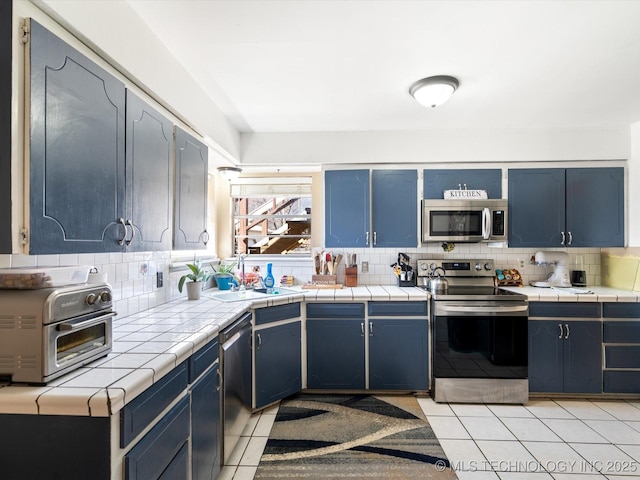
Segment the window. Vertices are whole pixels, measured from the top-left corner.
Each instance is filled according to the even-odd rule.
[[[311,178],[286,177],[282,178],[241,178],[234,180],[231,189],[233,208],[234,237],[235,254],[244,253],[260,255],[281,254],[310,254],[311,246]]]

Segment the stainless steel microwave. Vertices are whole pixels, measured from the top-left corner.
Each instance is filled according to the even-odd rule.
[[[498,242],[507,240],[507,225],[508,203],[507,199],[445,200],[424,199],[422,203],[422,242]]]

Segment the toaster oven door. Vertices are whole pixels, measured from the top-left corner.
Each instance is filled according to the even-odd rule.
[[[44,380],[47,381],[109,353],[112,347],[112,317],[117,314],[110,311],[94,315],[75,318],[44,326],[43,345],[44,350],[43,361],[43,372]]]

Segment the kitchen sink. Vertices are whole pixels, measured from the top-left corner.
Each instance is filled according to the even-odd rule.
[[[250,289],[243,292],[213,289],[202,292],[202,296],[212,299],[224,302],[246,301],[263,298],[301,293],[301,291],[287,288],[278,288],[276,293],[267,293],[265,289]]]

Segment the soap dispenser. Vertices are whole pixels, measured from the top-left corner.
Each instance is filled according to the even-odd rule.
[[[267,290],[267,293],[272,293],[275,282],[274,275],[273,277],[272,270],[272,263],[267,263],[267,273],[264,278],[263,283]]]

